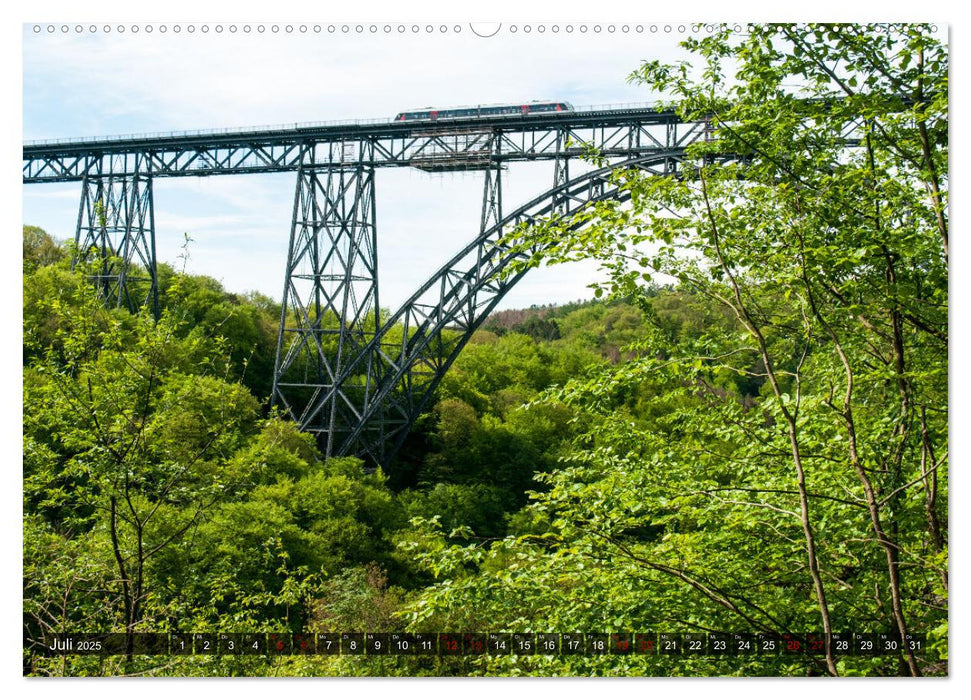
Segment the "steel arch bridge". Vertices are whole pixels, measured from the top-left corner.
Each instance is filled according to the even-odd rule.
[[[510,266],[524,255],[499,242],[511,231],[549,216],[567,216],[589,203],[626,197],[611,176],[617,168],[636,168],[658,176],[678,173],[688,145],[710,137],[709,124],[682,121],[675,111],[639,106],[483,118],[289,125],[275,128],[140,135],[114,138],[34,142],[23,146],[23,183],[80,181],[81,195],[76,230],[76,257],[97,256],[99,268],[92,276],[108,303],[133,309],[147,304],[157,316],[158,300],[152,184],[155,178],[291,171],[297,173],[271,399],[307,431],[317,433],[327,456],[357,454],[387,468],[419,414],[428,404],[445,373],[473,333],[525,272]],[[479,170],[485,175],[480,230],[396,311],[382,319],[378,285],[375,170],[386,167],[411,167],[431,172]],[[503,211],[502,172],[518,162],[541,160],[552,163],[550,188],[508,213]],[[571,176],[570,165],[592,148],[605,159],[602,167]]]

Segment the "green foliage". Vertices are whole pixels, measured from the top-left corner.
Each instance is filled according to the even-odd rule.
[[[207,277],[182,275],[165,282],[160,274],[160,304],[181,320],[185,327],[194,329],[221,342],[230,360],[234,377],[239,379],[258,397],[267,397],[271,392],[279,316],[279,305],[257,293],[241,296],[225,292],[217,281]]]
[[[685,44],[698,65],[647,63],[634,78],[675,97],[686,119],[711,119],[716,137],[692,148],[681,180],[621,171],[616,181],[631,194],[629,208],[605,201],[511,242],[532,253],[531,262],[598,259],[608,275],[608,297],[634,299],[647,316],[648,330],[632,323],[631,360],[571,381],[547,397],[593,415],[559,469],[537,476],[543,484],[509,536],[496,543],[455,544],[432,528],[411,552],[440,580],[408,608],[412,624],[462,625],[486,619],[505,629],[591,629],[912,631],[928,634],[934,647],[925,653],[878,659],[756,660],[730,666],[679,659],[631,659],[627,673],[915,674],[943,672],[946,657],[947,239],[946,53],[920,26],[883,27],[766,25],[742,37],[725,30]],[[572,673],[614,672],[617,664],[581,659],[565,664]],[[644,283],[662,274],[679,284],[667,295]],[[485,673],[513,672],[510,663],[490,658],[479,669]],[[855,124],[858,146],[843,138]]]
[[[23,268],[25,272],[33,271],[38,268],[55,264],[65,259],[66,253],[63,247],[45,231],[39,227],[23,225]]]
[[[427,491],[407,491],[401,494],[400,499],[409,515],[415,517],[437,517],[445,532],[452,532],[467,528],[477,537],[495,537],[505,534],[505,519],[509,497],[508,491],[499,487],[476,483],[467,485],[446,483],[438,483]]]
[[[358,459],[322,461],[312,438],[276,416],[260,421],[260,403],[235,377],[236,364],[225,336],[212,336],[205,318],[191,320],[182,305],[164,309],[157,323],[147,314],[105,309],[80,270],[73,273],[58,263],[25,274],[25,349],[24,390],[25,634],[34,641],[51,632],[304,629],[325,581],[347,568],[378,562],[401,575],[402,564],[391,555],[393,534],[406,525],[405,513],[386,486],[382,473],[365,474]],[[142,672],[151,662],[129,656],[106,664],[89,659],[49,659],[27,652],[24,662],[30,673],[79,675]],[[174,277],[168,299],[218,295],[219,289]],[[250,662],[222,668],[234,674]]]

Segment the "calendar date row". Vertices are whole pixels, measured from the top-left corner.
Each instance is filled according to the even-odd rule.
[[[27,645],[34,651],[51,655],[85,654],[120,655],[208,654],[213,655],[434,655],[447,656],[470,655],[698,655],[702,656],[759,655],[825,655],[828,647],[833,655],[850,656],[896,655],[906,651],[920,653],[926,645],[925,636],[911,633],[904,638],[892,633],[836,633],[832,635],[780,633],[673,633],[655,632],[633,633],[366,633],[272,633],[155,633],[57,634]]]

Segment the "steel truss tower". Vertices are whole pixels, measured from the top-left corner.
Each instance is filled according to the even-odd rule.
[[[121,170],[132,174],[121,175],[90,173],[84,177],[76,232],[74,265],[90,262],[96,265],[90,276],[107,304],[135,311],[142,305],[148,306],[157,319],[158,313],[158,297],[151,165],[148,157],[141,154],[124,156],[127,168]]]
[[[487,254],[484,247],[478,245],[470,256],[475,258],[475,271],[461,270],[456,266],[446,270],[429,295],[406,302],[404,317],[400,311],[379,326],[370,347],[349,360],[345,374],[353,377],[355,364],[368,367],[368,381],[361,409],[341,442],[333,443],[334,455],[353,454],[370,457],[377,465],[386,467],[400,448],[420,409],[425,405],[450,364],[481,318],[481,302],[473,291],[481,283],[479,272],[485,268]],[[487,147],[477,163],[463,163],[461,169],[483,171],[484,178],[479,238],[489,237],[488,233],[501,229],[503,215],[502,190],[501,135],[493,132],[484,140]],[[447,299],[457,305],[450,314],[446,313],[442,303]]]
[[[563,194],[570,180],[569,169],[569,156],[568,152],[569,140],[567,132],[561,131],[556,134],[553,187],[554,196],[554,213],[561,215],[567,215],[570,211],[570,199]]]
[[[341,144],[331,146],[342,150],[328,158],[342,158],[341,165],[316,166],[314,148],[307,148],[297,177],[274,377],[272,400],[294,418],[304,430],[317,433],[328,457],[360,418],[369,388],[378,378],[379,364],[360,357],[379,328],[378,279],[373,167],[362,164],[371,158],[367,141],[355,153]],[[383,423],[379,418],[371,422],[368,439],[376,445],[383,445]],[[353,361],[356,373],[337,382]]]

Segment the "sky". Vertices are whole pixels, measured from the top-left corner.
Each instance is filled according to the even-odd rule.
[[[89,23],[26,24],[23,28],[23,139],[30,140],[358,119],[388,119],[408,108],[556,100],[581,105],[651,102],[659,97],[626,79],[645,59],[675,60],[683,55],[677,44],[691,33],[691,24],[633,22],[487,23],[341,23],[307,22]],[[214,277],[232,292],[256,290],[277,298],[281,297],[295,181],[295,173],[156,179],[154,189],[158,260],[176,264],[187,235],[191,236],[185,270]],[[394,308],[477,233],[482,195],[483,173],[431,174],[411,169],[379,169],[375,178],[381,306]],[[508,294],[499,308],[566,302],[592,296],[588,284],[601,277],[594,262],[534,270]],[[23,220],[61,239],[73,238],[80,193],[79,182],[23,187]],[[507,212],[548,188],[552,182],[552,163],[514,164],[504,174],[503,206]]]

